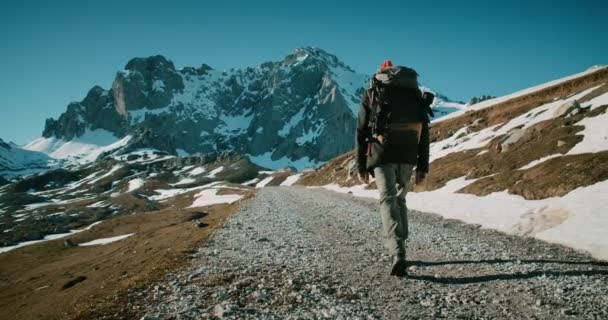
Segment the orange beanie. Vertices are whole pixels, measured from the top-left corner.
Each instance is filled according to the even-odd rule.
[[[380,66],[380,68],[384,68],[393,66],[393,64],[391,60],[385,60]]]

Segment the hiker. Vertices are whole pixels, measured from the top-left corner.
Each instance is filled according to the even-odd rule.
[[[375,179],[380,198],[380,209],[384,234],[389,254],[393,257],[391,275],[406,276],[406,261],[405,242],[408,236],[407,210],[405,197],[408,190],[410,179],[415,167],[415,183],[419,184],[423,182],[428,172],[429,164],[429,116],[433,116],[430,105],[435,96],[428,92],[422,93],[418,86],[416,71],[407,67],[394,66],[390,60],[385,60],[371,78],[369,87],[362,95],[358,116],[355,146],[358,176],[361,181],[369,183],[370,173]]]

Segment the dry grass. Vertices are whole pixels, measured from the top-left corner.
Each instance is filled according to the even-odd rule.
[[[119,295],[125,290],[145,285],[157,280],[168,271],[182,267],[187,261],[186,255],[193,250],[217,228],[221,226],[228,216],[239,206],[239,202],[231,205],[224,204],[195,209],[167,209],[118,217],[107,220],[90,230],[69,237],[74,243],[81,243],[95,239],[131,233],[137,233],[129,238],[111,244],[85,247],[65,247],[62,239],[28,246],[0,255],[0,319],[89,319],[91,310],[99,313],[113,308],[111,297]],[[203,210],[210,213],[201,220],[209,226],[197,228],[191,220],[193,212]],[[175,200],[187,202],[188,195]],[[180,203],[174,203],[178,208]]]

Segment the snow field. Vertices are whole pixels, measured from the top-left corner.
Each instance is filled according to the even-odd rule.
[[[603,181],[590,186],[577,188],[564,196],[537,200],[527,200],[520,196],[509,194],[505,191],[492,193],[484,197],[456,192],[474,181],[461,177],[450,181],[441,189],[424,192],[411,192],[407,194],[407,204],[410,209],[438,214],[448,219],[455,219],[512,234],[528,236],[586,251],[596,258],[608,260],[608,238],[605,233],[608,228],[608,216],[604,215],[603,208],[608,208],[608,181]],[[350,193],[354,196],[379,199],[378,191],[374,189],[366,189],[366,185],[358,185],[348,188],[332,184],[321,187],[326,189],[342,193]]]

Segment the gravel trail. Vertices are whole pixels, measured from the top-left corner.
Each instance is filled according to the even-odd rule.
[[[167,280],[141,293],[145,305],[132,307],[146,309],[147,319],[423,319],[431,318],[494,319],[608,319],[608,264],[567,248],[528,238],[520,238],[442,218],[436,215],[409,211],[410,235],[406,257],[413,264],[406,279],[389,276],[390,264],[381,235],[381,223],[376,200],[358,198],[321,189],[308,189],[297,187],[268,187],[259,190],[253,199],[247,201],[227,223],[193,255],[191,267],[167,275]]]

